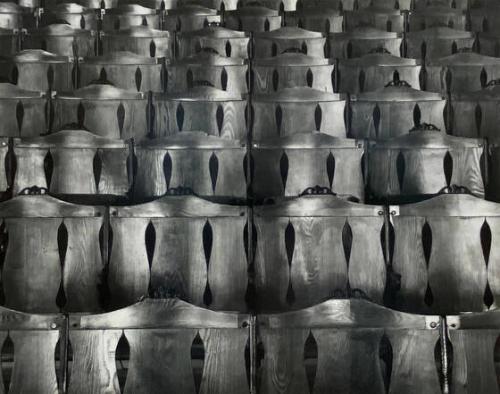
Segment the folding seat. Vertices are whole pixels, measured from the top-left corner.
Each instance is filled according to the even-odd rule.
[[[170,93],[181,93],[195,86],[202,85],[209,85],[228,92],[234,94],[242,95],[248,92],[247,79],[248,65],[243,58],[231,58],[223,56],[206,51],[202,51],[196,55],[182,58],[168,65],[168,80],[167,91]]]
[[[15,29],[6,29],[0,28],[0,56],[8,56],[14,54],[18,51],[19,47],[19,30]]]
[[[248,32],[266,32],[280,28],[282,23],[282,18],[279,14],[279,11],[260,6],[246,6],[235,11],[231,11],[225,14],[225,26],[230,29]]]
[[[466,31],[458,30],[445,27],[434,27],[419,31],[408,32],[406,40],[407,51],[406,56],[412,58],[418,58],[426,61],[450,55],[458,52],[464,48],[468,49],[472,49],[475,42],[475,38],[473,33]]]
[[[193,196],[167,196],[148,203],[126,207],[111,207],[110,227],[113,234],[108,274],[108,283],[112,308],[128,305],[149,293],[161,296],[176,296],[188,302],[218,310],[246,310],[245,296],[248,282],[247,273],[248,265],[245,252],[245,240],[247,232],[247,207],[243,206],[216,204]]]
[[[191,189],[197,196],[210,197],[217,197],[217,200],[244,200],[246,196],[247,172],[246,145],[236,141],[213,136],[198,132],[183,132],[178,134],[159,139],[137,141],[134,146],[135,156],[134,197],[137,202],[161,196],[179,189]]]
[[[350,32],[342,33],[331,33],[328,38],[328,45],[330,49],[329,58],[353,58],[362,56],[370,53],[374,51],[381,51],[388,52],[395,56],[401,56],[401,48],[403,39],[401,34],[394,32],[388,32],[369,27],[362,27]]]
[[[84,130],[65,130],[42,137],[15,138],[13,142],[13,153],[16,164],[12,188],[14,195],[34,185],[48,189],[51,194],[77,202],[87,202],[125,200],[131,183],[127,173],[127,159],[129,155],[129,150],[126,142],[96,136]]]
[[[95,56],[96,32],[82,29],[76,29],[67,24],[53,24],[48,26],[33,30],[29,30],[23,37],[22,45],[23,49],[39,49],[63,56]]]
[[[372,27],[383,31],[403,33],[404,31],[404,16],[399,9],[389,9],[386,7],[378,7],[370,6],[356,11],[344,11],[344,21],[345,31],[351,31],[361,27]]]
[[[126,51],[132,52],[142,56],[151,57],[163,57],[168,59],[172,58],[173,48],[173,42],[169,32],[153,29],[148,26],[136,26],[124,30],[105,32],[101,33],[103,54],[109,54],[113,52]]]
[[[246,140],[247,134],[246,124],[247,112],[246,106],[247,102],[239,95],[208,86],[196,86],[185,92],[166,95],[155,95],[154,99],[155,125],[154,137],[162,137],[186,131],[200,131],[227,139]]]
[[[208,26],[211,24],[221,24],[221,16],[217,14],[217,10],[195,5],[187,5],[180,8],[173,9],[168,11],[165,17],[165,30],[174,31],[195,31]]]
[[[499,80],[493,80],[488,83],[484,89],[473,92],[461,93],[454,94],[451,98],[451,119],[448,121],[450,125],[450,131],[453,135],[473,138],[478,137],[494,138],[499,135],[498,128],[498,123],[500,120],[498,110],[500,99],[500,91]]]
[[[386,139],[406,134],[412,129],[426,123],[434,125],[441,130],[445,130],[444,116],[446,101],[439,93],[426,92],[414,89],[405,81],[393,81],[381,89],[356,95],[351,98],[348,120],[349,136],[355,138]]]
[[[165,10],[169,10],[177,8],[182,2],[178,0],[118,0],[119,5],[131,4],[140,5],[140,6],[152,9],[164,11]],[[108,7],[111,8],[117,8],[116,7]]]
[[[337,136],[345,136],[345,127],[344,114],[346,102],[340,95],[316,90],[308,87],[297,87],[295,88],[287,88],[268,94],[259,94],[254,96],[252,102],[252,137],[256,141],[284,136],[301,132],[314,130]]]
[[[255,197],[262,199],[273,197],[287,197],[298,196],[307,189],[318,185],[332,190],[338,195],[343,195],[353,197],[359,201],[364,201],[364,191],[363,168],[365,148],[364,142],[351,139],[340,138],[320,133],[298,133],[290,136],[269,140],[254,144],[252,148],[253,170],[252,190]]]
[[[309,388],[314,386],[314,392],[321,393],[382,394],[388,393],[427,394],[441,394],[442,369],[440,363],[440,326],[443,320],[436,316],[412,315],[395,311],[361,300],[339,300],[333,299],[303,310],[285,313],[259,315],[257,319],[259,336],[263,356],[257,371],[260,393],[265,394],[281,392],[290,394],[312,392]]]
[[[45,94],[41,92],[30,91],[18,88],[17,86],[7,83],[0,83],[0,112],[2,121],[0,124],[0,136],[12,137],[15,136],[37,136],[43,134],[48,130],[47,107],[47,100]]]
[[[392,269],[395,275],[400,277],[398,281],[399,287],[394,296],[394,306],[399,309],[411,312],[449,314],[465,311],[470,312],[487,310],[499,296],[498,270],[499,268],[498,247],[500,204],[485,201],[468,194],[443,194],[428,200],[413,204],[390,206],[391,218],[394,240],[391,262]],[[452,191],[461,187],[451,187]]]
[[[104,31],[121,30],[125,30],[135,26],[148,26],[153,29],[161,29],[160,16],[155,9],[148,8],[135,4],[125,4],[115,8],[106,10],[102,18],[102,28]]]
[[[101,56],[84,58],[78,62],[78,77],[79,87],[89,85],[98,80],[108,81],[117,87],[122,89],[148,92],[146,91],[161,92],[165,90],[166,78],[166,70],[164,62],[160,59],[142,56],[131,52],[114,52]]]
[[[482,175],[485,157],[485,145],[483,139],[464,138],[451,136],[435,130],[421,130],[389,140],[369,143],[368,188],[371,196],[378,201],[391,201],[400,202],[417,201],[435,194],[453,185],[458,185],[466,188],[473,194],[478,197],[484,198],[484,183]]]
[[[121,139],[145,137],[149,133],[151,120],[148,108],[148,100],[143,93],[120,89],[111,85],[101,84],[92,85],[66,93],[57,93],[53,101],[53,125],[52,130],[59,130],[76,125],[78,129],[84,129],[103,137]]]
[[[22,311],[36,313],[52,313],[63,309],[69,311],[97,311],[101,309],[100,299],[103,295],[102,278],[104,267],[99,238],[105,211],[104,207],[76,205],[61,201],[46,195],[22,195],[0,204],[0,216],[2,220],[2,236],[5,252],[2,274],[2,284],[6,307]],[[43,193],[45,189],[35,187],[22,193],[34,192]]]
[[[17,393],[23,392],[28,393],[50,394],[62,392],[63,388],[59,378],[63,375],[60,359],[60,353],[57,352],[58,346],[63,347],[60,332],[65,325],[65,321],[62,315],[32,315],[0,307],[0,345],[2,349],[3,367],[3,375],[2,384],[6,392]]]
[[[249,58],[248,50],[249,42],[249,38],[248,34],[244,32],[236,31],[217,26],[210,26],[200,30],[189,32],[179,32],[176,36],[177,50],[178,48],[177,58],[182,58],[194,55],[203,50],[210,50],[222,56],[240,58]]]
[[[459,53],[430,61],[426,67],[426,90],[443,92],[460,93],[472,92],[485,88],[488,81],[500,78],[500,59],[486,56],[471,52],[464,53]]]
[[[270,9],[277,10],[283,12],[291,12],[296,11],[297,7],[297,2],[301,0],[257,0],[259,1],[251,0],[238,0],[237,4],[239,8],[243,7],[259,5]]]
[[[363,297],[382,304],[387,275],[381,236],[385,233],[383,206],[357,204],[331,195],[309,195],[271,205],[254,206],[255,241],[255,285],[259,311],[282,311],[299,309],[313,305],[332,297]]]
[[[70,90],[72,86],[71,72],[73,65],[68,56],[60,56],[40,50],[24,50],[12,56],[0,58],[0,75],[9,80],[19,88],[34,91],[46,92],[49,90]]]
[[[111,394],[128,393],[168,393],[174,390],[176,394],[188,394],[197,392],[211,394],[220,393],[249,394],[249,363],[246,349],[250,339],[250,316],[235,313],[209,311],[174,299],[152,300],[147,299],[124,309],[100,315],[70,316],[69,342],[73,353],[68,389],[69,393],[104,392]]]
[[[295,27],[284,27],[268,32],[255,33],[254,38],[254,57],[258,58],[276,56],[285,53],[301,53],[315,57],[325,57],[325,48],[326,39],[322,33],[310,31]]]
[[[299,86],[307,86],[316,90],[333,93],[334,66],[330,59],[321,58],[309,56],[301,53],[284,53],[275,57],[265,58],[255,58],[252,69],[253,75],[253,92],[258,93],[271,93],[283,88],[291,88]]]
[[[321,32],[327,34],[331,33],[342,32],[344,18],[340,11],[336,9],[323,7],[307,7],[295,12],[286,13],[285,25],[291,27],[296,26],[311,31]]]
[[[0,28],[5,29],[16,29],[29,28],[34,27],[35,23],[34,15],[28,12],[20,6],[12,2],[0,2]]]
[[[428,7],[422,10],[413,11],[409,13],[409,18],[408,23],[410,31],[416,31],[423,30],[434,27],[447,27],[458,30],[467,30],[467,24],[466,15],[463,10],[444,7]]]
[[[95,9],[87,8],[75,3],[62,3],[56,5],[53,9],[45,10],[41,15],[41,25],[49,25],[55,23],[60,23],[64,22],[77,29],[84,29],[96,31],[98,28],[98,16]]]
[[[420,88],[422,67],[419,60],[413,59],[403,58],[384,52],[379,53],[373,52],[358,58],[346,59],[339,59],[337,71],[337,85],[338,91],[344,93],[357,94],[363,92],[368,92],[383,88],[390,82],[394,80],[402,80],[407,81],[410,85],[416,89]]]

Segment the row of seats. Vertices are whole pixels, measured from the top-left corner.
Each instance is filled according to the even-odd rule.
[[[381,89],[394,80],[406,81],[412,88],[445,94],[456,93],[473,93],[492,85],[500,79],[500,58],[490,57],[474,53],[459,53],[438,59],[426,65],[415,59],[400,58],[386,53],[372,53],[359,58],[332,60],[311,56],[301,53],[284,53],[273,57],[255,58],[251,65],[242,58],[230,58],[206,51],[172,62],[140,56],[131,52],[115,52],[108,55],[80,59],[76,61],[68,57],[55,55],[41,50],[25,50],[13,56],[0,58],[0,76],[24,90],[46,92],[50,91],[67,92],[90,85],[98,81],[107,81],[115,87],[131,91],[181,93],[198,85],[209,85],[233,94],[243,95],[250,92],[254,94],[271,93],[281,89],[302,86],[325,92],[357,94]]]
[[[422,202],[403,205],[365,205],[348,201],[331,195],[310,195],[270,205],[243,206],[213,203],[193,196],[166,196],[148,203],[129,206],[74,205],[46,195],[20,196],[0,204],[2,247],[2,296],[4,305],[17,310],[40,313],[60,311],[93,312],[126,306],[149,294],[161,297],[174,295],[194,304],[220,310],[286,311],[310,306],[332,297],[362,297],[403,311],[446,314],[496,308],[500,294],[498,246],[500,205],[465,194],[444,194]]]
[[[175,40],[168,31],[156,30],[146,26],[138,26],[123,30],[98,34],[94,31],[75,29],[66,24],[54,24],[37,30],[23,33],[8,30],[0,31],[3,44],[0,55],[11,55],[22,49],[41,49],[58,55],[86,57],[112,53],[118,51],[130,51],[143,56],[172,58],[174,53],[181,57],[195,53],[201,45],[206,48],[206,40],[212,39],[217,47],[223,47],[216,52],[223,55],[230,51],[232,56],[247,57],[247,48],[248,38],[244,32],[218,27],[209,27],[199,30],[177,34]],[[475,49],[485,55],[497,56],[499,37],[484,36],[465,31],[455,30],[448,27],[435,27],[403,35],[392,32],[387,32],[365,26],[349,33],[330,33],[326,38],[320,33],[293,27],[277,28],[269,32],[255,33],[254,42],[260,42],[269,47],[263,56],[271,56],[273,52],[273,42],[285,44],[291,41],[293,45],[282,49],[306,52],[310,48],[316,47],[317,56],[335,58],[354,58],[376,51],[384,50],[396,56],[428,60],[435,59],[462,51]],[[258,47],[255,53],[259,58]]]
[[[486,198],[500,201],[499,173],[500,149],[498,142],[489,144],[480,139],[454,137],[432,130],[424,130],[386,141],[372,142],[334,137],[320,133],[306,134],[302,133],[254,144],[248,161],[247,146],[239,142],[207,135],[203,133],[183,132],[167,138],[135,142],[102,138],[82,130],[65,130],[46,137],[3,139],[0,146],[0,190],[5,197],[17,195],[35,185],[55,195],[80,202],[96,200],[139,202],[158,197],[179,189],[189,189],[198,196],[245,200],[248,195],[260,199],[297,196],[316,186],[359,201],[415,201],[458,186],[481,198]]]
[[[175,393],[239,394],[256,392],[265,393],[349,392],[354,394],[411,393],[436,394],[449,391],[473,394],[497,393],[498,389],[497,357],[500,329],[499,314],[495,312],[444,317],[415,315],[393,311],[362,300],[329,300],[310,308],[290,313],[251,316],[228,312],[213,312],[173,299],[159,300],[147,299],[126,308],[100,315],[30,315],[1,308],[0,336],[2,343],[2,361],[3,383],[11,392],[50,393],[166,393],[175,387]]]
[[[496,127],[498,115],[496,108],[499,98],[497,82],[491,83],[483,90],[446,99],[439,93],[427,92],[414,89],[404,81],[392,81],[384,88],[375,91],[362,93],[346,98],[338,94],[320,91],[307,87],[286,88],[267,94],[257,94],[252,97],[250,104],[244,96],[208,86],[197,85],[180,93],[164,94],[148,94],[120,89],[108,84],[95,84],[67,93],[57,93],[53,98],[41,92],[23,90],[9,83],[0,83],[0,101],[3,121],[0,127],[0,135],[4,137],[35,137],[67,128],[86,129],[101,137],[128,139],[160,138],[187,131],[202,131],[208,134],[228,139],[245,141],[249,135],[256,142],[301,133],[315,131],[335,136],[362,139],[383,140],[404,135],[427,124],[431,124],[454,135],[473,138],[484,137],[494,139],[499,136]]]

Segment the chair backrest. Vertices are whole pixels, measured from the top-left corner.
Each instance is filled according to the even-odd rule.
[[[449,346],[451,351],[450,374],[450,384],[451,390],[460,390],[463,394],[482,393],[498,393],[498,371],[497,364],[499,348],[500,326],[499,314],[496,310],[482,313],[472,313],[446,317],[448,332]]]
[[[260,383],[260,392],[264,394],[282,392],[297,394],[309,392],[337,392],[357,394],[409,393],[417,394],[422,392],[436,394],[441,393],[440,381],[442,376],[435,353],[439,346],[439,332],[440,318],[436,316],[411,315],[395,311],[361,300],[328,300],[316,306],[299,311],[279,314],[258,316],[258,325],[260,345],[263,355],[258,372]]]
[[[217,204],[192,196],[167,196],[152,202],[128,207],[111,207],[110,223],[112,234],[112,239],[108,278],[112,308],[128,305],[148,293],[163,295],[177,295],[188,302],[220,310],[245,310],[245,296],[247,285],[247,262],[245,252],[245,239],[247,232],[247,207]]]
[[[141,25],[122,30],[105,32],[101,32],[102,46],[103,54],[108,54],[119,51],[127,51],[135,53],[142,56],[165,58],[169,59],[173,58],[173,40],[168,31],[155,30],[150,27]]]
[[[131,52],[121,51],[101,56],[84,58],[78,62],[78,88],[90,85],[96,81],[108,81],[115,86],[122,89],[140,92],[162,92],[166,90],[167,75],[165,65],[160,59],[143,56]]]
[[[409,19],[408,23],[409,31],[416,31],[423,30],[427,28],[438,27],[447,27],[459,30],[467,30],[467,16],[463,10],[437,6],[433,7],[427,7],[420,10],[409,12]]]
[[[25,50],[15,55],[0,59],[0,75],[7,78],[19,88],[33,91],[46,92],[50,89],[56,91],[64,90],[66,91],[72,89],[71,72],[73,65],[68,57],[64,56],[59,56],[40,50]]]
[[[15,195],[35,185],[41,188],[47,188],[51,194],[71,198],[76,201],[80,198],[87,201],[101,197],[107,197],[111,200],[121,197],[126,198],[130,183],[127,171],[127,161],[129,154],[127,143],[121,140],[114,140],[96,136],[84,130],[64,130],[44,137],[22,138],[16,138],[13,142],[13,153],[16,164],[12,190]]]
[[[168,83],[166,89],[169,93],[180,93],[196,86],[205,85],[212,86],[236,95],[242,95],[248,92],[247,80],[248,66],[244,59],[232,58],[209,52],[201,52],[193,56],[186,57],[172,63],[168,67]]]
[[[324,58],[325,54],[324,48],[326,40],[322,33],[309,31],[296,27],[283,27],[275,30],[257,33],[254,36],[254,57],[259,58],[275,56],[286,53],[302,53],[310,56]]]
[[[380,7],[371,6],[354,11],[344,11],[344,23],[345,31],[349,31],[354,30],[360,27],[365,27],[369,26],[383,31],[403,33],[404,31],[404,15],[397,9],[380,8]]]
[[[333,93],[334,73],[334,66],[331,60],[310,56],[300,53],[285,53],[275,57],[255,59],[252,69],[253,73],[253,92],[258,93],[271,93],[284,88],[291,88],[299,86],[308,87],[325,92]]]
[[[486,87],[487,83],[491,80],[496,80],[500,78],[500,59],[493,57],[486,56],[471,52],[464,52],[441,58],[431,62],[426,65],[426,88],[427,90],[445,93],[461,93],[474,92]]]
[[[337,71],[337,83],[339,92],[354,94],[373,91],[384,87],[390,82],[396,79],[407,81],[415,90],[420,88],[422,66],[418,60],[398,57],[387,53],[371,53],[358,58],[348,59],[340,59]]]
[[[278,29],[282,23],[282,17],[277,10],[272,10],[268,8],[260,6],[247,6],[234,11],[227,12],[224,19],[226,27],[230,29],[248,32],[265,32]]]
[[[441,130],[445,130],[444,115],[446,100],[438,93],[425,92],[413,88],[405,81],[395,81],[384,88],[371,92],[361,93],[352,97],[350,102],[349,125],[350,136],[355,138],[384,139],[406,134],[415,127],[425,123],[433,124]]]
[[[137,4],[125,4],[118,6],[120,7],[107,10],[102,17],[102,30],[107,31],[126,29],[136,26],[148,26],[154,29],[161,29],[160,20],[160,14],[154,9],[144,7]]]
[[[24,35],[22,43],[23,49],[41,49],[60,56],[94,56],[95,54],[97,35],[95,31],[74,28],[67,24],[53,24],[48,26],[30,30]]]
[[[406,37],[407,52],[407,56],[412,58],[421,59],[426,61],[439,58],[457,53],[461,48],[472,49],[475,42],[475,37],[473,33],[467,31],[452,29],[448,27],[433,27],[423,30],[409,32]]]
[[[334,33],[343,31],[343,25],[344,17],[339,10],[331,8],[331,5],[326,5],[323,7],[307,7],[295,12],[288,13],[285,20],[286,26],[296,26],[311,31],[321,32],[325,34]]]
[[[381,237],[384,232],[384,220],[383,207],[374,205],[366,205],[350,202],[331,195],[311,195],[273,205],[255,206],[254,211],[254,219],[256,243],[255,250],[255,275],[258,310],[277,311],[302,308],[316,304],[334,296],[341,297],[361,295],[378,303],[382,303],[386,281],[386,267]]]
[[[194,55],[204,49],[209,49],[222,56],[241,58],[248,58],[249,54],[248,52],[249,38],[248,33],[228,29],[221,27],[211,26],[200,30],[191,32],[180,32],[176,35],[178,52],[177,57],[182,58]]]
[[[246,126],[246,107],[247,103],[242,96],[208,86],[197,86],[178,94],[173,93],[168,95],[155,95],[154,99],[155,115],[155,137],[163,137],[185,131],[200,131],[223,138],[239,140],[246,140],[247,131]]]
[[[2,222],[2,240],[5,250],[2,273],[3,294],[6,306],[23,311],[40,313],[55,312],[61,309],[72,311],[97,311],[101,309],[102,285],[102,275],[104,268],[104,260],[101,254],[100,234],[103,223],[104,207],[75,205],[42,195],[28,195],[14,198],[0,204],[0,215]]]
[[[53,100],[54,112],[54,119],[53,130],[60,130],[70,124],[76,124],[79,128],[91,131],[99,136],[118,139],[139,138],[144,137],[149,134],[151,121],[148,109],[148,99],[143,93],[121,89],[105,84],[94,84],[66,93],[58,93]]]
[[[1,105],[0,110],[2,121],[0,124],[0,136],[10,137],[23,136],[37,136],[46,133],[49,127],[50,121],[46,110],[47,102],[45,93],[21,89],[14,85],[9,83],[0,83],[0,101]]]
[[[344,99],[338,94],[323,92],[307,87],[297,87],[295,88],[287,88],[268,94],[255,95],[252,102],[252,134],[255,141],[284,136],[310,130],[314,130],[338,136],[345,136],[345,130],[344,114],[346,103]]]
[[[401,47],[403,42],[403,38],[401,34],[394,32],[389,32],[370,27],[362,27],[350,32],[338,33],[331,33],[328,38],[329,53],[329,57],[343,59],[360,57],[375,51],[385,51],[395,56],[401,56]]]
[[[373,142],[369,145],[368,182],[370,195],[378,200],[405,201],[416,201],[438,193],[443,189],[454,185],[467,188],[472,194],[484,199],[484,183],[483,176],[485,157],[485,140],[449,136],[445,133],[433,130],[422,130],[385,141]]]
[[[74,28],[97,31],[98,27],[98,20],[99,20],[97,12],[94,10],[75,3],[61,3],[47,9],[46,7],[40,18],[40,23],[42,26],[51,24],[62,20]]]
[[[70,316],[69,342],[72,349],[73,357],[68,393],[100,392],[115,393],[169,393],[174,387],[176,393],[185,394],[197,392],[249,394],[249,366],[246,361],[247,348],[250,339],[249,316],[235,313],[215,312],[193,306],[176,299],[156,300],[148,299],[124,309],[99,315]],[[125,357],[129,352],[127,373],[120,383],[117,366]],[[120,355],[119,349],[125,349]]]
[[[62,363],[56,363],[56,359],[61,360],[57,351],[57,346],[64,347],[63,340],[60,344],[60,330],[64,329],[64,321],[62,315],[45,314],[33,315],[0,307],[0,347],[2,351],[3,374],[1,378],[2,392],[13,392],[25,392],[45,394],[56,394],[64,391],[61,377],[63,376]]]
[[[500,99],[500,88],[498,85],[498,80],[492,80],[486,84],[486,88],[472,92],[466,92],[453,94],[451,102],[451,118],[449,122],[451,125],[451,134],[459,136],[476,138],[479,137],[494,138],[499,135],[497,126],[500,115],[497,110]]]
[[[338,138],[320,133],[298,133],[290,136],[256,143],[252,148],[253,177],[252,188],[254,195],[259,198],[299,196],[306,189],[317,186],[325,187],[340,195],[352,196],[360,201],[364,201],[364,189],[363,168],[365,148],[364,142],[351,139]]]
[[[246,198],[247,183],[246,176],[246,145],[236,141],[208,135],[200,132],[183,132],[162,139],[146,140],[135,144],[136,169],[134,187],[134,199],[139,200],[148,199],[161,196],[170,191],[180,188],[190,188],[196,195],[208,197],[222,197],[242,199]]]
[[[499,230],[499,218],[500,210],[498,204],[485,201],[467,194],[444,194],[419,203],[390,207],[394,238],[391,255],[393,271],[400,276],[400,289],[396,296],[395,307],[412,312],[450,314],[465,311],[483,311],[497,301],[499,290],[496,274],[499,265],[497,249]]]
[[[212,24],[221,24],[221,16],[217,14],[217,10],[203,7],[198,5],[187,5],[180,8],[170,10],[164,18],[164,29],[170,31],[178,31],[182,32],[191,31],[196,31]]]

